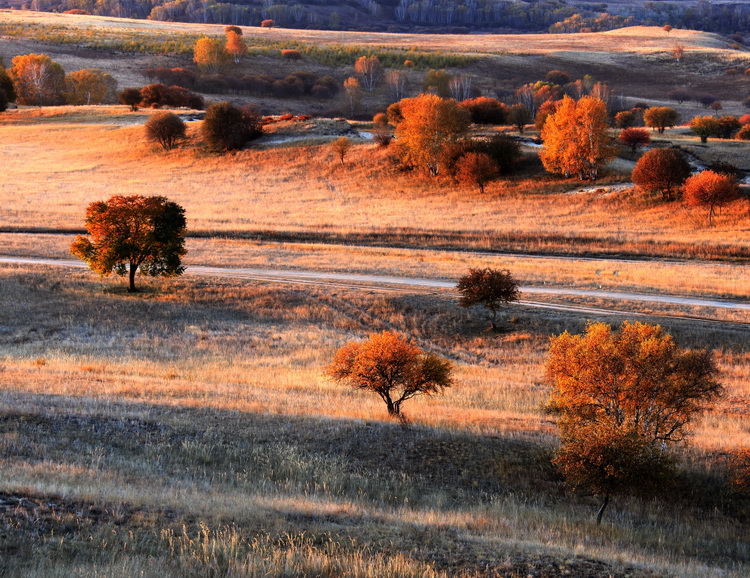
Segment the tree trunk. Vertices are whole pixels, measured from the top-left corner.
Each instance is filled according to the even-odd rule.
[[[610,499],[610,495],[606,493],[603,503],[598,511],[596,518],[596,522],[598,526],[599,525],[601,524],[602,517],[605,510],[609,503]]]
[[[135,276],[138,266],[131,262],[129,268],[129,285],[128,292],[132,293],[138,291],[135,285]]]

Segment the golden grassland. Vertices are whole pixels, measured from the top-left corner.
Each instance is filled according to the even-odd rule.
[[[581,194],[572,194],[581,184],[542,173],[532,153],[520,175],[490,183],[484,195],[446,180],[420,179],[400,172],[389,157],[389,152],[362,140],[341,165],[325,144],[296,141],[280,146],[263,146],[263,140],[250,149],[227,155],[210,154],[197,144],[197,123],[191,123],[192,145],[166,154],[144,141],[142,126],[125,124],[144,119],[108,109],[114,121],[104,122],[97,110],[82,111],[64,107],[57,113],[44,111],[41,117],[27,109],[5,113],[0,120],[0,158],[6,175],[0,184],[0,226],[6,230],[20,227],[81,228],[85,207],[91,202],[113,194],[161,194],[185,206],[192,232],[232,233],[274,231],[350,234],[375,233],[472,236],[488,246],[517,237],[542,249],[547,239],[560,250],[578,243],[595,252],[599,245],[634,253],[691,253],[695,255],[749,248],[748,202],[744,199],[724,208],[714,227],[707,227],[705,212],[677,203],[663,203],[634,189],[615,194],[603,189]],[[602,182],[627,181],[628,174],[614,172]],[[85,123],[81,117],[96,119]]]
[[[677,448],[681,474],[663,497],[618,499],[601,528],[592,523],[596,499],[568,492],[548,461],[556,441],[554,424],[541,408],[548,395],[542,370],[550,335],[584,329],[581,314],[542,312],[516,306],[504,316],[506,332],[490,333],[483,312],[459,310],[451,296],[390,294],[325,287],[285,287],[235,280],[185,278],[144,283],[144,294],[126,295],[121,279],[101,281],[84,271],[1,266],[0,277],[0,573],[22,576],[112,575],[117,576],[293,575],[350,576],[625,575],[742,576],[750,572],[750,502],[727,489],[727,453],[749,445],[750,350],[745,329],[685,320],[664,320],[681,345],[713,349],[728,395],[696,423],[692,448]],[[749,246],[748,201],[733,203],[709,229],[704,215],[678,203],[664,204],[635,191],[572,193],[581,183],[543,176],[531,158],[518,176],[491,184],[485,196],[443,180],[421,180],[397,171],[385,152],[361,140],[342,166],[322,143],[260,144],[224,157],[206,152],[197,144],[195,123],[186,149],[164,153],[144,142],[140,124],[147,112],[132,115],[116,107],[16,111],[0,116],[0,164],[6,171],[0,185],[0,229],[81,229],[86,204],[116,194],[161,194],[184,205],[192,232],[251,233],[257,230],[347,234],[363,232],[473,235],[491,245],[504,237],[563,236],[581,252],[591,243],[643,251],[652,244],[677,253]],[[293,268],[455,278],[471,266],[508,267],[524,282],[747,298],[748,276],[741,263],[580,261],[411,249],[254,241],[220,237],[188,239],[188,264]],[[455,363],[457,385],[438,397],[412,400],[406,407],[409,426],[389,421],[378,398],[331,383],[321,371],[341,343],[386,329],[402,332]],[[0,233],[1,254],[64,257],[72,235]],[[612,174],[604,182],[627,181],[627,174]]]
[[[540,408],[547,396],[542,369],[549,334],[581,330],[585,321],[574,316],[517,309],[506,333],[490,333],[483,313],[461,310],[447,297],[373,294],[357,291],[269,286],[240,281],[175,280],[150,282],[141,297],[127,296],[119,281],[96,282],[87,272],[0,267],[0,339],[3,351],[0,400],[0,501],[6,548],[0,566],[15,575],[60,575],[101,573],[126,576],[144,570],[147,575],[257,575],[261,572],[360,576],[447,576],[548,574],[641,575],[654,571],[683,576],[742,575],[748,571],[747,504],[724,489],[723,454],[750,443],[745,417],[750,393],[747,377],[750,354],[743,332],[675,321],[668,328],[683,346],[707,345],[716,351],[728,396],[697,423],[692,450],[679,450],[683,472],[665,499],[620,499],[602,527],[593,525],[594,500],[567,492],[548,462],[554,443],[554,425]],[[457,384],[443,396],[412,400],[405,408],[411,425],[392,423],[377,398],[333,384],[321,372],[339,344],[385,328],[405,332],[424,346],[455,361]]]
[[[384,47],[443,51],[453,53],[496,54],[508,53],[533,54],[574,52],[578,58],[595,53],[625,52],[640,53],[669,52],[677,44],[682,44],[688,51],[725,52],[731,43],[718,35],[690,30],[673,30],[668,35],[659,27],[636,26],[605,32],[578,34],[479,34],[461,35],[421,34],[417,35],[350,31],[327,31],[277,28],[241,27],[245,35],[256,36],[275,41],[290,41],[317,44],[366,45]],[[12,23],[42,25],[52,27],[90,30],[94,32],[121,28],[128,31],[139,31],[146,35],[150,33],[170,33],[224,35],[224,25],[164,22],[83,15],[68,15],[43,12],[0,10],[3,19]]]

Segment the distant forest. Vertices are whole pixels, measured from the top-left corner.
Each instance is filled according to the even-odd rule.
[[[708,0],[663,2],[653,1],[621,3],[610,5],[606,3],[541,0],[315,0],[302,3],[277,0],[241,0],[224,2],[213,0],[0,0],[0,6],[43,11],[68,12],[169,21],[259,26],[264,19],[282,27],[297,28],[407,32],[433,32],[462,33],[480,30],[494,32],[539,32],[568,33],[606,30],[639,24],[676,27],[739,35],[738,41],[743,41],[742,35],[750,34],[750,2],[724,2],[716,4]]]

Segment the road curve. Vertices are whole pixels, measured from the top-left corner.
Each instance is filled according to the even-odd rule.
[[[299,270],[279,270],[252,268],[231,268],[196,266],[190,266],[185,269],[187,274],[206,277],[216,277],[235,278],[292,284],[321,284],[345,287],[357,287],[373,289],[391,289],[403,291],[414,290],[451,290],[455,288],[455,282],[430,279],[410,278],[390,276],[323,272]],[[632,301],[743,311],[750,311],[750,302],[686,297],[626,292],[523,286],[519,288],[523,296],[543,295],[609,299],[615,301]],[[6,256],[0,258],[2,264],[42,265],[79,268],[87,268],[86,264],[79,261]],[[541,307],[597,313],[620,313],[633,315],[633,312],[621,312],[616,310],[558,304],[540,303],[523,300],[524,304]]]

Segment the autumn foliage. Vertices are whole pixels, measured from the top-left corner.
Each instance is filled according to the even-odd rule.
[[[336,381],[348,384],[355,388],[373,392],[380,396],[386,404],[389,415],[400,416],[403,402],[418,395],[434,395],[453,385],[451,363],[433,354],[425,352],[412,342],[389,330],[378,334],[372,334],[368,340],[363,342],[351,342],[341,347],[336,353],[333,359],[324,372]]]
[[[596,518],[599,522],[612,494],[640,493],[657,487],[670,472],[671,458],[663,449],[669,442],[683,442],[688,435],[691,421],[710,403],[722,393],[722,388],[716,380],[718,370],[708,350],[692,351],[682,349],[657,325],[624,322],[617,330],[602,322],[590,324],[584,335],[572,335],[566,332],[552,339],[546,370],[547,379],[553,388],[548,409],[558,416],[561,445],[553,462],[572,486],[587,488],[605,500]]]
[[[470,123],[469,113],[458,106],[455,100],[442,98],[431,94],[424,94],[417,97],[402,100],[399,104],[401,118],[396,127],[397,149],[403,163],[424,171],[433,176],[438,174],[442,157],[447,145],[456,141],[465,134]]]
[[[679,115],[676,110],[670,107],[650,107],[644,111],[643,115],[644,123],[649,127],[656,129],[659,134],[663,133],[666,128],[673,127],[679,122]]]
[[[9,72],[14,83],[18,104],[38,106],[57,105],[64,103],[65,73],[62,67],[45,54],[29,54],[13,57],[12,62],[12,67]]]
[[[691,167],[683,155],[675,149],[654,149],[645,153],[637,162],[632,174],[632,180],[641,189],[649,192],[660,193],[665,201],[674,199],[676,192],[679,188],[691,174]]]
[[[491,157],[485,153],[479,152],[469,152],[462,156],[458,161],[456,169],[456,175],[459,182],[469,185],[477,186],[481,195],[485,192],[485,185],[494,179],[499,175],[499,171],[498,167]]]
[[[186,224],[183,207],[160,196],[137,196],[113,196],[109,200],[90,203],[86,213],[87,236],[78,236],[71,246],[71,253],[89,264],[92,270],[104,276],[114,272],[123,276],[129,271],[129,292],[136,292],[135,275],[138,268],[144,275],[169,277],[181,274],[184,269],[181,265],[181,257],[185,255],[184,240]]]
[[[116,96],[117,82],[112,76],[98,69],[84,69],[68,74],[65,79],[65,97],[68,104],[77,105],[94,105],[114,101]]]
[[[716,209],[737,199],[739,195],[739,187],[734,177],[729,175],[715,172],[711,170],[705,170],[686,179],[683,189],[683,195],[686,201],[692,206],[708,207],[709,211],[709,225],[711,225]]]
[[[563,174],[567,177],[576,173],[580,179],[596,179],[601,166],[616,156],[615,148],[611,144],[608,131],[607,112],[604,102],[596,98],[584,96],[578,101],[566,96],[559,105],[557,111],[547,117],[541,135],[545,147],[539,152],[546,171]]]
[[[631,127],[632,128],[627,128],[622,131],[619,136],[619,141],[623,144],[630,147],[632,152],[635,153],[638,146],[646,145],[650,143],[650,136],[647,129]]]

